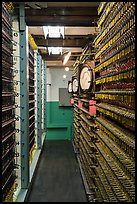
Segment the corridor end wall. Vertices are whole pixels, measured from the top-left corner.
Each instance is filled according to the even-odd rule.
[[[59,88],[67,88],[68,82],[68,80],[71,80],[71,75],[72,75],[71,71],[67,72],[63,69],[47,68],[47,101],[46,105],[47,117],[46,121],[47,125],[47,130],[46,139],[51,140],[64,140],[68,139],[69,141],[72,137],[73,133],[73,126],[72,128],[73,122],[73,107],[69,107],[61,106],[59,104]],[[68,76],[67,77],[65,80],[63,77],[64,74]]]

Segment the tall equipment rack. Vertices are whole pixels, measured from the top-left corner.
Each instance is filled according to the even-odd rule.
[[[94,82],[95,86],[95,90],[93,91],[94,97],[93,99],[91,94],[73,94],[74,102],[74,143],[77,154],[80,159],[80,164],[81,168],[84,173],[83,177],[86,183],[87,194],[90,202],[135,202],[135,2],[102,2],[98,9],[98,13],[100,16],[98,23],[98,27],[100,31],[94,41],[96,52],[94,62],[95,60],[95,66],[94,70],[95,74]],[[96,109],[96,113],[93,118],[89,113],[87,108],[92,104]],[[78,72],[78,66],[75,66],[74,72],[75,76]],[[94,158],[94,164],[91,163],[91,157]],[[93,145],[95,150],[93,154]],[[90,104],[89,100],[93,100]]]
[[[10,3],[3,3],[2,4],[2,196],[3,202],[24,202],[31,183],[32,177],[36,167],[42,148],[46,133],[46,108],[45,110],[46,102],[46,62],[41,58],[34,40],[28,31],[25,21],[25,12],[24,3],[20,3],[17,14],[14,11],[14,4]],[[41,72],[43,63],[43,72]],[[41,125],[41,121],[43,121],[43,125]],[[42,98],[42,104],[40,103]]]

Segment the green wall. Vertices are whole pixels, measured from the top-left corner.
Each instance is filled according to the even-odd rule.
[[[66,139],[70,140],[72,139],[73,131],[73,107],[60,107],[58,101],[54,101],[50,102],[47,102],[46,105],[47,125],[47,130],[46,139],[53,140],[62,139],[66,140]]]

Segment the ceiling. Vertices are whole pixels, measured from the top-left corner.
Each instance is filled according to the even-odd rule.
[[[68,66],[72,69],[78,55],[82,53],[83,49],[89,42],[93,41],[94,37],[98,31],[97,26],[97,22],[99,18],[98,15],[97,10],[100,2],[25,2],[25,17],[27,26],[37,45],[40,53],[47,63],[47,67],[54,68],[63,68]],[[64,26],[64,38],[45,38],[44,33],[43,26]],[[49,56],[47,49],[49,47],[62,47],[63,52],[67,51],[71,51],[72,55],[70,59],[64,67],[62,64],[62,59],[61,54],[56,55],[50,54]],[[19,7],[20,2],[15,2],[14,5],[17,12]]]

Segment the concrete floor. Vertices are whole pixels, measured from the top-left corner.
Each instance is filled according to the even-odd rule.
[[[38,166],[35,175],[27,200],[24,202],[88,202],[86,196],[79,168],[72,145],[71,141],[65,140],[57,140],[55,141],[49,140],[45,142]]]

